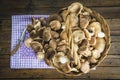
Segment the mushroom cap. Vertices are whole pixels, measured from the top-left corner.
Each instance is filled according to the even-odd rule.
[[[52,49],[54,48],[49,48],[46,52],[46,58],[49,60],[51,60],[54,56],[56,54],[56,50]]]
[[[82,63],[81,67],[81,71],[84,73],[88,73],[90,70],[90,66],[88,61],[84,62],[86,63]]]
[[[89,26],[95,33],[96,37],[98,33],[101,32],[101,24],[98,22],[92,22]]]
[[[95,44],[96,46],[96,37],[91,37],[91,40],[89,40],[89,44],[94,46]]]
[[[29,24],[27,26],[27,30],[29,33],[34,29],[33,25]]]
[[[37,37],[38,35],[36,31],[37,30],[32,30],[30,33],[30,37],[33,38]]]
[[[60,33],[60,38],[66,41],[67,43],[68,39],[67,32],[64,30]]]
[[[48,27],[44,29],[43,34],[43,40],[45,41],[49,41],[51,38],[51,29]]]
[[[85,40],[85,35],[83,31],[81,30],[77,30],[73,32],[74,43],[75,42],[76,43],[81,42],[84,38]]]
[[[57,45],[57,44],[55,40],[51,39],[49,42],[49,46],[54,49],[56,49]]]
[[[54,20],[52,21],[51,21],[49,25],[50,25],[51,29],[55,30],[55,31],[60,29],[61,28],[61,24],[59,20]]]
[[[32,49],[36,52],[38,52],[42,50],[43,48],[42,44],[36,41],[32,41],[31,44]]]
[[[41,39],[43,36],[43,32],[45,28],[45,26],[40,28],[37,30],[38,37],[39,36]]]
[[[68,7],[68,11],[74,13],[81,13],[82,8],[83,10],[83,5],[77,2],[74,3],[73,3]]]
[[[95,49],[95,50],[92,51],[92,57],[95,57],[93,58],[98,59],[101,55],[99,51]]]
[[[59,37],[59,33],[55,32],[57,31],[52,31],[51,29],[51,37],[55,39]]]
[[[25,46],[29,48],[32,46],[30,45],[33,40],[32,38],[27,38],[24,42]]]
[[[36,56],[38,60],[43,60],[45,56],[46,55],[42,52],[37,52]]]

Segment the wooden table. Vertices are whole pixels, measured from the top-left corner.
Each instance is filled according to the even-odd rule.
[[[10,78],[11,79],[29,79],[27,80],[33,79],[37,79],[41,78],[46,79],[86,79],[120,79],[120,0],[71,0],[73,1],[69,0],[34,0],[0,0],[0,80],[4,78],[6,79]],[[111,35],[111,40],[112,38],[111,44],[111,48],[106,59],[103,62],[97,69],[96,71],[91,71],[90,73],[77,77],[68,77],[64,75],[59,73],[55,70],[53,70],[47,69],[49,70],[43,69],[27,69],[11,70],[10,67],[10,54],[11,36],[11,15],[26,14],[52,14],[58,11],[60,8],[65,7],[69,5],[73,2],[76,2],[74,1],[78,1],[80,2],[86,6],[93,9],[94,10],[101,14],[107,21],[110,27]]]

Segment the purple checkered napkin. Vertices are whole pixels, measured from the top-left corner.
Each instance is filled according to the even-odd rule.
[[[16,53],[16,54],[10,57],[10,65],[11,69],[15,69],[28,68],[32,68],[30,69],[35,68],[54,68],[52,67],[47,66],[47,64],[43,61],[41,61],[37,59],[36,58],[34,51],[30,48],[27,48],[22,41],[21,46]],[[32,20],[32,17],[38,18],[42,17],[46,18],[49,16],[47,15],[13,15],[12,18],[12,32],[11,36],[12,34],[11,39],[11,50],[13,50],[13,49],[16,45],[18,42],[23,31],[26,26],[27,25],[32,23],[31,18]],[[29,37],[29,35],[27,31],[26,34],[25,39]]]

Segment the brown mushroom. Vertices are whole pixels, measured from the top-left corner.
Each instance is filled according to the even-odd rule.
[[[48,27],[44,29],[43,34],[43,40],[45,41],[49,41],[51,38],[51,29]]]
[[[38,52],[42,50],[43,48],[42,44],[36,41],[32,41],[31,44],[32,49],[36,52]]]
[[[52,49],[54,48],[49,48],[46,52],[46,58],[50,60],[53,58],[56,53],[56,50]]]
[[[88,73],[90,70],[90,66],[88,61],[84,62],[86,63],[82,63],[81,67],[81,71],[84,73]]]
[[[34,29],[33,25],[29,24],[27,26],[27,30],[29,33]]]
[[[88,40],[91,40],[91,35],[87,29],[84,29],[84,31],[85,35]]]
[[[58,46],[57,49],[58,52],[62,52],[67,53],[69,51],[69,47],[66,45],[60,45],[62,46]]]
[[[27,38],[24,42],[25,46],[29,48],[32,46],[30,45],[33,40],[32,38]]]
[[[45,56],[46,55],[42,52],[37,52],[36,56],[38,60],[43,60]]]
[[[67,34],[65,30],[63,30],[60,34],[60,38],[66,41],[67,42],[68,42],[68,38]]]
[[[37,30],[37,33],[40,38],[44,37],[43,36],[43,31],[47,28],[45,26],[40,28]]]
[[[51,29],[51,37],[56,39],[57,38],[59,37],[59,33],[55,32],[57,31],[52,31]]]
[[[101,33],[101,24],[98,22],[92,22],[89,26],[89,28],[91,28],[95,35],[96,37],[100,31]]]
[[[33,26],[36,31],[39,29],[40,29],[41,25],[41,22],[39,21]]]
[[[56,41],[52,39],[52,40],[49,41],[49,46],[54,49],[56,49],[57,45]]]
[[[79,43],[84,39],[85,39],[85,35],[83,31],[81,30],[77,30],[73,32],[74,43],[75,42],[76,43],[80,42]]]
[[[30,33],[30,37],[33,38],[37,37],[38,35],[36,31],[37,30],[32,30]]]
[[[61,24],[59,20],[54,20],[52,21],[51,21],[49,25],[50,25],[51,29],[55,30],[55,31],[60,29],[61,28]]]
[[[97,38],[96,41],[97,41],[95,46],[94,46],[96,50],[98,50],[100,53],[104,51],[106,43],[105,42],[104,38]]]
[[[91,37],[91,40],[89,40],[89,44],[93,46],[96,45],[96,37]]]
[[[69,64],[70,63],[65,63],[67,64],[61,64],[60,66],[63,72],[67,73],[71,72],[71,68]]]

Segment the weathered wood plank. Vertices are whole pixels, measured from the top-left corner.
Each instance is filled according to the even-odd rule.
[[[42,70],[38,69],[33,69],[29,70],[31,69],[26,69],[12,70],[8,68],[1,69],[0,72],[0,78],[44,78],[42,79],[46,78],[51,78],[49,79],[53,78],[51,79],[59,78],[57,79],[66,78],[88,78],[89,76],[89,80],[91,78],[100,78],[105,79],[109,77],[109,76],[113,76],[109,78],[115,79],[119,79],[120,78],[119,74],[120,76],[120,71],[119,73],[120,67],[96,67],[98,68],[94,71],[91,71],[90,73],[83,75],[82,75],[79,77],[69,77],[59,73],[55,70],[53,69],[48,69],[50,70],[46,69],[40,69]],[[56,76],[53,76],[54,75]]]
[[[112,58],[106,57],[106,59],[98,66],[103,67],[120,67],[120,61],[119,63],[120,59],[120,56],[118,55],[119,58]],[[10,58],[9,60],[10,56],[4,55],[3,56],[0,60],[0,65],[1,63],[0,67],[1,69],[6,67],[6,68],[10,66]],[[7,56],[7,58],[3,57],[6,56]],[[109,56],[109,55],[108,54],[108,56]]]
[[[15,15],[19,14],[17,15],[24,14],[51,14],[55,13],[60,9],[62,8],[60,7],[43,7],[45,8],[41,7],[37,6],[39,7],[35,7],[21,8],[15,8],[17,7],[13,8],[15,7],[8,9],[0,8],[0,11],[2,11],[0,15],[0,17],[5,16],[9,16],[13,15],[17,14]],[[91,8],[101,14],[103,17],[108,18],[120,18],[120,14],[118,14],[120,10],[120,7],[93,7],[95,8]]]
[[[65,0],[59,0],[61,1],[55,0],[50,1],[48,0],[31,0],[33,1],[27,0],[20,0],[19,2],[16,0],[9,1],[1,0],[1,6],[9,7],[9,6],[6,5],[12,5],[10,7],[16,7],[17,4],[17,8],[24,8],[29,5],[33,6],[48,7],[60,7],[67,6],[74,2],[80,2],[86,6],[102,7],[105,6],[103,7],[108,6],[106,7],[113,6],[120,6],[120,1],[118,0],[113,0],[115,1],[109,0],[99,0],[101,1],[97,0],[71,0],[73,1]]]

